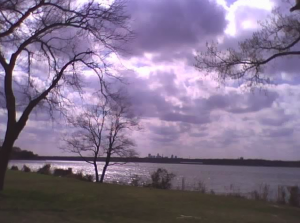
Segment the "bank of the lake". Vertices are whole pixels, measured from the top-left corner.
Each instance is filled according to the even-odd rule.
[[[119,182],[128,184],[137,176],[145,182],[148,182],[151,174],[159,168],[165,169],[169,172],[175,174],[176,176],[172,182],[172,189],[181,189],[183,180],[185,185],[185,190],[195,190],[198,186],[200,182],[205,185],[208,191],[212,190],[216,193],[220,194],[237,193],[247,196],[255,190],[260,190],[262,185],[266,185],[270,186],[270,198],[276,199],[279,186],[287,187],[296,185],[300,186],[300,172],[298,168],[278,167],[261,167],[239,166],[202,165],[180,164],[150,163],[129,163],[122,165],[114,165],[109,167],[105,179],[106,182]],[[14,165],[21,169],[25,165],[29,167],[32,171],[36,171],[46,164],[50,164],[52,169],[59,168],[65,169],[72,168],[74,173],[82,172],[85,174],[94,175],[94,170],[93,166],[81,161],[53,161],[49,160],[45,161],[18,161],[12,160],[9,165],[9,168]],[[103,167],[103,163],[99,161],[98,166],[100,171]]]
[[[83,182],[72,179],[41,175],[34,173],[28,173],[8,171],[6,182],[6,189],[0,196],[0,223],[20,222],[25,223],[35,223],[39,222],[48,223],[53,222],[57,223],[64,222],[85,223],[94,222],[101,223],[105,222],[128,223],[159,222],[193,222],[210,223],[214,222],[231,223],[241,223],[245,222],[258,223],[298,223],[300,218],[300,213],[299,208],[294,208],[286,206],[279,206],[267,203],[223,196],[205,195],[195,192],[168,191],[145,188],[140,188],[107,184],[99,184]]]

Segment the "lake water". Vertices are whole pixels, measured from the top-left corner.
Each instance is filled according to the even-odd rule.
[[[217,193],[228,193],[237,192],[245,195],[265,184],[269,185],[274,197],[279,185],[286,186],[292,186],[296,185],[300,186],[300,168],[265,167],[228,166],[199,165],[177,164],[165,164],[143,163],[128,163],[126,164],[109,166],[105,178],[105,182],[120,182],[129,184],[134,176],[138,175],[145,181],[150,179],[150,174],[159,168],[164,168],[176,175],[176,178],[174,179],[172,184],[174,189],[182,189],[182,179],[184,179],[185,190],[194,190],[200,181],[206,185],[208,191],[213,190]],[[58,168],[72,168],[74,172],[80,172],[81,171],[86,174],[94,174],[93,166],[84,162],[72,161],[10,161],[9,166],[15,165],[21,168],[25,164],[31,168],[34,172],[45,164],[51,164],[51,169]],[[102,170],[102,165],[100,161],[99,170]]]

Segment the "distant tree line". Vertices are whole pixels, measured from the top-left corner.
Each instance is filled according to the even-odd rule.
[[[34,159],[38,157],[38,155],[33,153],[32,151],[24,150],[20,149],[22,148],[17,147],[14,147],[13,146],[12,151],[10,159]],[[2,147],[3,146],[0,146],[0,150]]]

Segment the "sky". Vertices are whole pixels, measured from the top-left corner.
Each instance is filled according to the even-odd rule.
[[[127,10],[132,17],[132,27],[136,34],[136,38],[126,45],[127,51],[116,60],[124,66],[121,75],[126,79],[128,95],[135,112],[140,118],[142,131],[133,132],[132,136],[137,144],[136,149],[142,157],[158,153],[165,156],[175,155],[179,157],[190,158],[236,158],[243,157],[247,159],[258,158],[263,159],[300,160],[300,102],[300,83],[297,74],[297,59],[287,66],[282,62],[277,64],[280,68],[276,76],[275,85],[265,87],[262,91],[256,90],[252,91],[241,88],[239,82],[229,81],[221,86],[211,77],[197,71],[194,66],[195,62],[194,56],[197,51],[204,50],[206,41],[215,40],[223,40],[225,46],[235,46],[240,41],[251,35],[258,28],[257,21],[266,19],[273,7],[284,4],[279,0],[144,0],[128,0]],[[64,128],[64,119],[58,119],[54,122],[49,120],[47,113],[34,112],[15,145],[34,152],[40,155],[68,155],[59,149],[59,140]],[[4,135],[5,125],[5,112],[0,111],[0,134]],[[89,83],[94,83],[92,78]]]

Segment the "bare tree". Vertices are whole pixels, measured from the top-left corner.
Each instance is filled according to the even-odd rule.
[[[106,135],[106,141],[103,148],[105,153],[106,157],[105,163],[102,172],[100,182],[103,183],[104,179],[107,168],[110,164],[112,156],[125,157],[133,157],[137,156],[137,152],[131,147],[135,146],[134,141],[128,137],[128,133],[134,130],[140,130],[139,124],[137,119],[132,112],[128,103],[123,98],[122,100],[118,99],[118,102],[111,105],[111,109],[109,113],[108,124],[106,128],[108,132]]]
[[[108,101],[106,97],[95,105],[87,105],[84,111],[72,118],[68,118],[70,126],[76,129],[74,132],[65,135],[63,139],[64,144],[61,148],[65,151],[77,154],[86,162],[94,166],[95,176],[96,182],[103,182],[107,168],[110,165],[111,157],[115,156],[120,157],[133,157],[137,155],[136,151],[131,147],[135,146],[134,142],[128,135],[131,133],[126,130],[139,130],[137,119],[131,114],[129,104],[122,102]],[[105,164],[102,170],[101,178],[99,180],[98,161],[98,157],[105,157]]]
[[[88,70],[92,71],[98,78],[103,88],[103,76],[107,74],[111,75],[106,58],[109,53],[121,50],[121,44],[133,37],[127,24],[129,18],[125,12],[125,5],[120,1],[113,1],[111,5],[100,4],[92,0],[88,0],[83,4],[77,5],[78,1],[64,0],[0,0],[0,74],[2,103],[7,112],[7,126],[3,144],[0,153],[0,191],[3,190],[5,175],[12,148],[14,143],[25,126],[31,112],[39,105],[46,105],[52,111],[61,108],[64,103],[68,101],[67,93],[71,91],[82,92],[82,73]],[[21,114],[20,119],[16,117],[17,111]],[[106,90],[102,88],[102,93]]]
[[[106,100],[103,102],[99,102],[95,105],[91,105],[85,108],[83,112],[76,116],[68,117],[68,122],[70,126],[76,129],[73,133],[67,134],[63,137],[64,144],[62,150],[77,154],[86,162],[94,166],[95,176],[96,182],[99,182],[99,177],[97,163],[97,159],[102,153],[102,137],[104,133],[104,128],[105,122],[108,112],[108,108]],[[92,160],[88,159],[92,156]]]
[[[291,13],[285,14],[280,11],[280,8],[275,8],[265,22],[259,22],[261,28],[257,31],[253,33],[252,37],[238,43],[237,49],[231,48],[225,50],[221,50],[217,43],[207,43],[207,50],[204,52],[200,52],[196,57],[196,62],[195,66],[199,71],[217,74],[219,81],[224,82],[227,78],[234,79],[244,79],[247,87],[251,87],[270,83],[270,76],[264,75],[264,67],[276,59],[277,59],[289,56],[299,56],[300,54],[299,48],[300,34],[300,17],[298,13]]]

